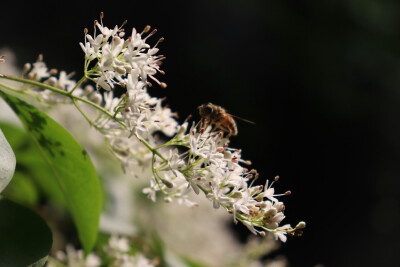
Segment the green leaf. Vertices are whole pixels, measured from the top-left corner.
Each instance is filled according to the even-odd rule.
[[[2,193],[2,195],[15,202],[25,206],[34,206],[39,203],[39,198],[37,190],[33,181],[19,171],[16,171],[13,178],[10,183],[7,187]]]
[[[0,94],[21,120],[30,135],[38,146],[43,157],[50,167],[66,199],[84,249],[86,254],[90,252],[96,241],[100,214],[102,206],[102,196],[101,189],[98,177],[90,158],[87,153],[71,135],[61,126],[48,116],[34,107],[17,98],[0,91]]]
[[[43,158],[39,149],[30,136],[25,130],[10,124],[0,122],[0,127],[14,151],[15,155],[18,160],[15,174],[10,184],[3,193],[8,198],[20,204],[29,202],[29,199],[20,199],[23,198],[28,198],[29,195],[21,194],[19,192],[19,180],[20,176],[24,176],[32,182],[37,195],[49,200],[50,203],[60,209],[66,209],[67,204],[63,193],[52,171],[48,166],[47,162]],[[15,187],[13,182],[18,184]]]
[[[0,266],[26,267],[27,266],[44,266],[45,263],[52,246],[52,235],[50,229],[42,218],[30,210],[24,207],[3,198],[0,202]]]

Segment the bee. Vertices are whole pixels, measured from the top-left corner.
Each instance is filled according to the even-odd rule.
[[[227,133],[227,139],[231,136],[236,136],[238,133],[236,122],[233,118],[237,118],[252,124],[256,123],[241,118],[228,113],[227,113],[225,109],[220,106],[211,103],[207,103],[209,104],[204,104],[198,107],[199,113],[201,117],[200,128],[204,128],[210,125],[214,126],[212,131],[218,130],[216,129],[223,131],[221,132]]]

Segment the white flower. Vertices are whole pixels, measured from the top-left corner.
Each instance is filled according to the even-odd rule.
[[[96,25],[99,29],[101,31],[101,35],[98,36],[102,36],[104,41],[106,41],[110,38],[109,37],[113,36],[117,33],[119,29],[117,25],[112,29],[105,27],[101,24],[100,23],[96,23]]]
[[[120,100],[119,98],[115,97],[113,91],[109,91],[109,92],[104,93],[104,109],[108,110],[110,112],[114,112],[114,110],[118,104]]]
[[[257,231],[252,223],[248,221],[242,221],[242,222],[254,235],[258,235],[256,234],[260,231]]]
[[[266,205],[265,212],[263,220],[264,220],[264,225],[271,229],[277,229],[280,223],[285,217],[282,211],[284,206],[282,202],[276,202],[272,204],[269,200],[264,202]]]
[[[130,251],[130,248],[128,239],[124,237],[119,237],[115,235],[113,235],[109,240],[108,245],[110,249],[116,252],[121,252],[125,253]]]
[[[29,74],[29,76],[35,77],[33,78],[38,81],[44,78],[46,78],[50,76],[50,74],[48,71],[46,64],[42,61],[38,61],[34,63],[33,62],[33,67]]]
[[[115,264],[112,266],[127,267],[154,267],[154,265],[146,258],[141,254],[135,254],[134,256],[125,254],[123,256],[112,264]]]
[[[136,56],[138,52],[144,48],[146,49],[150,47],[142,38],[142,35],[138,33],[137,32],[135,28],[133,28],[132,31],[130,38],[127,40],[129,41],[128,46],[128,52],[124,55],[128,58],[125,59],[129,60],[131,58]]]
[[[150,187],[144,188],[142,191],[142,193],[147,194],[149,198],[150,199],[154,202],[156,202],[156,193],[159,189],[158,185],[155,181],[154,176],[150,181]]]
[[[85,58],[89,59],[90,60],[94,60],[97,56],[97,55],[93,46],[90,45],[92,44],[85,41],[85,44],[81,43],[81,42],[79,43],[82,49],[85,54]],[[93,40],[91,37],[90,38]]]
[[[66,253],[59,251],[56,254],[56,258],[61,261],[67,264],[67,266],[74,267],[98,267],[101,265],[101,261],[99,257],[96,255],[92,253],[87,256],[85,260],[82,250],[75,250],[73,246],[69,245],[67,245],[66,249]]]
[[[87,34],[86,36],[85,34],[85,49],[86,47],[85,51],[84,49],[85,55],[87,50],[90,52],[93,50],[93,54],[89,53],[89,59],[93,60],[95,58],[100,56],[100,52],[99,51],[103,43],[103,35],[97,35],[94,39],[91,35]],[[89,45],[86,41],[86,37],[89,41]],[[82,45],[81,46],[82,48]],[[86,48],[87,47],[89,48]]]
[[[102,32],[97,35],[94,33],[93,37],[85,32],[85,43],[79,43],[85,55],[85,59],[90,62],[97,59],[96,66],[86,70],[87,75],[96,81],[98,86],[107,90],[114,88],[114,85],[124,80],[128,74],[136,75],[140,80],[146,84],[151,84],[146,80],[149,77],[161,86],[166,88],[166,84],[159,81],[153,76],[158,72],[164,73],[160,69],[161,61],[165,58],[162,56],[157,56],[158,50],[157,45],[164,39],[162,38],[150,49],[150,45],[146,44],[146,40],[156,32],[155,30],[142,39],[142,35],[151,29],[148,25],[141,34],[137,33],[134,27],[131,35],[126,41],[124,38],[124,30],[116,26],[112,30],[97,22],[96,27]]]
[[[288,224],[285,225],[277,229],[276,228],[276,232],[274,232],[274,235],[277,241],[278,239],[281,240],[282,242],[286,242],[287,240],[287,238],[285,230],[290,228],[290,225]]]
[[[179,125],[177,121],[176,120],[176,113],[173,113],[170,108],[164,107],[162,107],[161,100],[162,99],[157,99],[155,105],[152,109],[149,120],[153,122],[156,122],[156,124],[151,124],[148,128],[149,132],[154,132],[158,130],[163,132],[166,135],[170,137],[177,133]]]
[[[154,267],[154,265],[146,258],[142,255],[140,254],[136,254],[134,257],[134,259],[135,267]]]
[[[269,181],[267,179],[265,186],[265,190],[263,194],[264,197],[266,197],[272,201],[277,202],[278,202],[278,199],[275,198],[274,192],[274,188],[272,188],[272,186],[274,182],[273,182],[269,185],[268,186]]]
[[[63,90],[68,91],[68,92],[72,90],[76,83],[75,81],[71,80],[70,79],[71,73],[69,76],[65,71],[61,71],[59,75],[59,77],[55,86]]]
[[[114,88],[113,78],[115,77],[115,73],[111,71],[108,71],[104,70],[103,73],[104,74],[100,77],[95,79],[96,81],[96,88],[100,89],[101,88],[102,88],[108,91],[112,89],[110,88]]]
[[[102,48],[103,53],[101,58],[98,64],[99,67],[102,72],[113,70],[117,71],[120,74],[125,74],[126,70],[121,68],[120,66],[122,66],[123,68],[124,63],[119,60],[118,56],[121,52],[124,43],[123,42],[118,36],[114,36],[112,40],[111,44],[105,44]],[[119,66],[121,69],[120,71],[118,68]]]
[[[251,190],[243,190],[238,192],[240,192],[240,197],[235,201],[233,205],[234,213],[236,214],[237,211],[239,211],[244,214],[248,214],[249,212],[249,207],[248,209],[249,203],[249,197],[250,199],[249,192]]]
[[[224,157],[223,151],[218,151],[218,147],[217,145],[221,140],[220,136],[216,134],[212,134],[208,132],[201,133],[196,130],[193,125],[190,131],[190,136],[189,136],[191,152],[195,155],[205,159],[205,164],[211,163],[221,167]]]
[[[213,206],[216,210],[217,209],[222,205],[230,206],[229,205],[234,201],[230,198],[225,196],[221,191],[219,185],[215,185],[217,186],[212,187],[212,193],[207,194],[207,198],[212,200],[213,202]]]

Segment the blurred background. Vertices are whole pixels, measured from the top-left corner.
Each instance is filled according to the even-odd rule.
[[[51,67],[77,72],[76,79],[80,79],[84,61],[79,42],[83,41],[83,30],[86,26],[91,33],[94,19],[98,19],[100,11],[105,11],[104,25],[111,27],[128,19],[127,33],[132,26],[140,30],[148,23],[159,30],[154,42],[160,37],[166,37],[165,42],[160,45],[161,51],[167,58],[163,67],[167,74],[159,79],[169,84],[166,90],[153,85],[149,92],[156,96],[166,96],[172,110],[179,112],[181,122],[190,114],[197,116],[196,106],[209,102],[223,106],[232,114],[254,121],[256,126],[238,121],[239,135],[232,139],[232,146],[243,149],[243,158],[251,160],[263,179],[260,183],[277,175],[282,177],[275,187],[278,192],[292,191],[292,196],[282,198],[287,208],[285,222],[294,224],[301,220],[307,221],[307,228],[302,238],[290,238],[277,253],[285,255],[292,266],[398,266],[400,246],[400,56],[400,2],[392,0],[261,1],[248,0],[244,1],[183,1],[128,1],[109,2],[107,6],[96,2],[62,2],[51,5],[43,5],[37,2],[2,3],[0,20],[1,29],[0,47],[8,47],[16,53],[19,66],[36,60],[38,54],[43,52],[45,62]],[[249,230],[232,225],[239,239],[244,240]]]

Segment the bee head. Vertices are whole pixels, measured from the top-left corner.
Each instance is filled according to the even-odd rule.
[[[213,108],[211,103],[207,103],[209,104],[204,104],[198,107],[199,111],[199,113],[201,116],[205,116],[209,115],[213,112]]]

